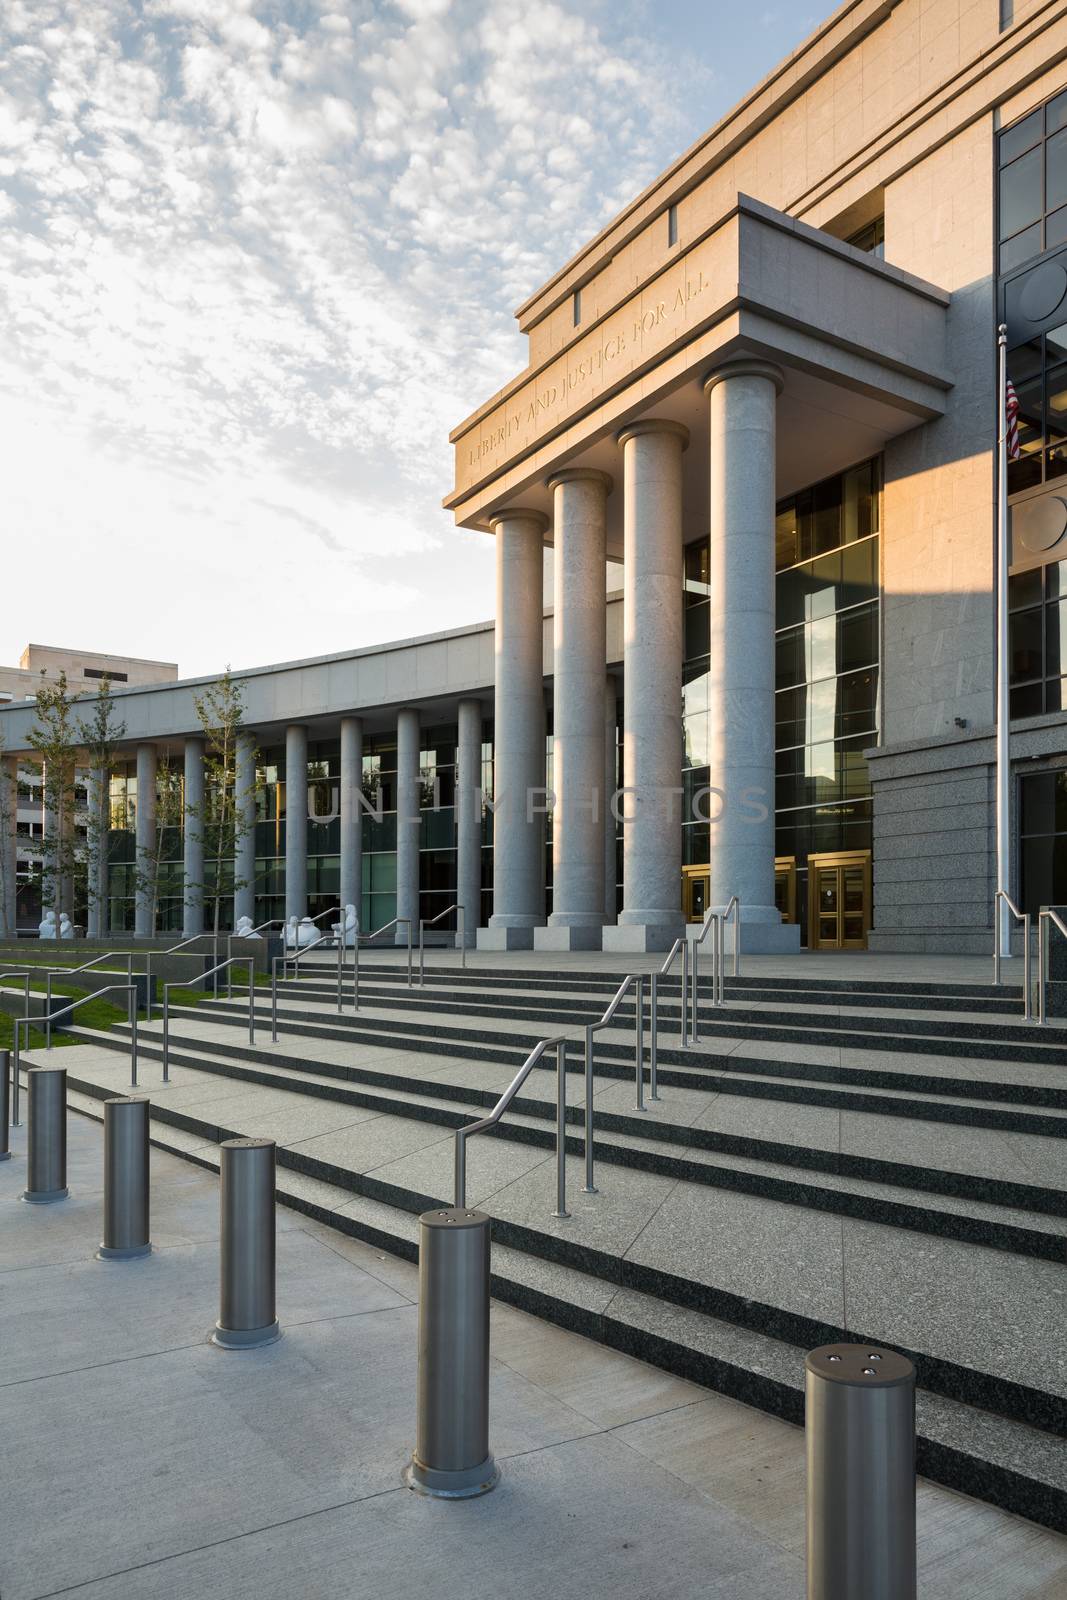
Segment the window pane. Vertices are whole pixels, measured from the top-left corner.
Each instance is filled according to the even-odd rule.
[[[803,682],[805,676],[804,665],[804,628],[795,628],[778,635],[776,641],[776,684],[780,689]]]
[[[1047,380],[1047,409],[1048,431],[1050,441],[1062,439],[1067,431],[1067,365],[1060,365],[1049,372]]]
[[[872,670],[844,676],[838,680],[836,735],[842,737],[874,731],[876,727],[877,672]]]
[[[1005,272],[1041,252],[1041,227],[1038,223],[1029,227],[1009,241],[1001,245],[999,260],[1001,272]]]
[[[839,617],[838,670],[845,672],[873,664],[878,661],[877,608],[871,605]]]
[[[1045,624],[1045,674],[1049,677],[1057,677],[1067,672],[1067,599],[1047,606]]]
[[[1042,384],[1040,376],[1015,386],[1019,403],[1018,420],[1019,444],[1024,455],[1040,449],[1042,444]]]
[[[1046,188],[1045,209],[1050,212],[1067,203],[1067,128],[1046,140]]]
[[[1067,449],[1061,444],[1057,444],[1046,453],[1046,478],[1051,480],[1067,475]]]
[[[1025,227],[1040,218],[1042,210],[1042,150],[1036,148],[1003,169],[1000,175],[1000,228],[1002,240],[1012,237]]]
[[[1045,219],[1045,248],[1050,249],[1067,241],[1067,206],[1063,206]]]
[[[1045,115],[1046,121],[1045,128],[1046,134],[1052,134],[1058,129],[1067,125],[1067,93],[1062,93],[1045,106]]]
[[[859,543],[845,548],[842,552],[842,582],[840,594],[840,605],[844,608],[878,596],[878,539],[866,539]]]
[[[1042,479],[1041,458],[1037,455],[1031,455],[1008,463],[1008,490],[1013,494],[1041,483]]]
[[[710,617],[709,602],[703,601],[686,608],[684,614],[685,646],[685,659],[707,655],[709,651],[709,635]]]
[[[1043,685],[1039,682],[1022,687],[1010,689],[1010,716],[1014,719],[1038,715],[1043,712]]]
[[[1042,113],[1040,107],[1002,134],[1000,141],[1000,162],[1003,167],[1037,143],[1042,133]]]
[[[1064,774],[1043,773],[1023,778],[1020,783],[1020,832],[1022,836],[1051,833],[1056,830],[1056,790],[1057,778],[1064,778]]]
[[[806,629],[807,647],[807,676],[808,682],[833,675],[837,670],[835,645],[837,630],[836,620],[832,615],[809,624]]]
[[[815,487],[813,492],[814,504],[814,551],[816,555],[836,549],[841,543],[841,479],[834,477]]]
[[[1038,567],[1022,573],[1009,576],[1009,609],[1015,610],[1027,605],[1039,604],[1042,598],[1042,570]]]
[[[786,509],[777,513],[775,526],[776,540],[776,571],[791,566],[799,559],[796,510],[795,505],[791,501]]]
[[[1067,559],[1048,564],[1044,569],[1046,581],[1046,592],[1049,599],[1067,596]]]
[[[1013,614],[1009,619],[1009,654],[1011,682],[1021,682],[1041,676],[1043,670],[1041,640],[1041,609],[1034,609]]]
[[[1041,338],[1038,336],[1009,350],[1007,358],[1009,375],[1017,389],[1030,379],[1040,376],[1042,369],[1042,357]],[[1067,326],[1062,330],[1067,338]]]
[[[1021,845],[1021,890],[1022,910],[1035,918],[1041,905],[1052,903],[1053,897],[1055,845],[1060,842],[1051,836],[1030,838]]]

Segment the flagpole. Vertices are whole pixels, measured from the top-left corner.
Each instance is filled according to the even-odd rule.
[[[996,840],[997,888],[1007,894],[1011,893],[1011,819],[1008,597],[1007,376],[1007,325],[1002,323],[998,328],[998,403],[996,637],[997,672],[996,689]],[[995,917],[999,915],[999,947],[1003,958],[1011,957],[1011,920],[1007,904],[1002,898],[996,902]]]

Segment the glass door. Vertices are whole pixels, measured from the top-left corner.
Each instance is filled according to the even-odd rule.
[[[809,858],[809,909],[810,947],[816,949],[865,949],[871,921],[871,875],[870,852],[850,852],[831,855],[814,855]]]
[[[686,920],[690,922],[702,922],[708,906],[710,878],[710,868],[705,866],[683,868],[683,907]]]

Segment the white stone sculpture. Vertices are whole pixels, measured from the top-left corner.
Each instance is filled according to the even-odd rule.
[[[61,914],[59,937],[61,939],[74,939],[74,929],[70,919],[66,913]]]
[[[57,937],[54,911],[50,910],[45,913],[39,927],[39,938],[53,940]]]
[[[356,907],[352,904],[348,904],[344,909],[343,935],[345,948],[350,948],[355,945],[358,936],[359,928]]]
[[[284,928],[284,944],[286,949],[296,949],[298,944],[298,933],[299,919],[294,915],[289,917]]]
[[[297,931],[297,943],[301,948],[311,944],[320,936],[318,929],[310,917],[305,916],[300,922]]]
[[[262,935],[254,930],[253,919],[249,916],[245,915],[238,918],[233,937],[248,939],[262,940]]]

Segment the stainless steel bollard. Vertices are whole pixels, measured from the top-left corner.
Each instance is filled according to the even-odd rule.
[[[149,1137],[150,1104],[146,1098],[122,1097],[104,1101],[104,1236],[95,1257],[101,1260],[122,1260],[145,1256],[151,1252],[149,1229],[150,1202],[149,1191],[150,1142]]]
[[[69,1193],[66,1183],[66,1068],[34,1067],[27,1072],[28,1102],[28,1185],[21,1198],[26,1202],[42,1204],[65,1199]]]
[[[489,1364],[490,1218],[479,1211],[451,1208],[425,1212],[420,1218],[418,1362],[416,1448],[403,1476],[409,1487],[423,1494],[446,1498],[470,1498],[493,1489],[500,1476],[489,1448]]]
[[[898,1353],[875,1345],[845,1343],[816,1348],[806,1358],[807,1552],[807,1600],[916,1600],[915,1372],[911,1362]]]
[[[11,1158],[9,1139],[9,1095],[10,1051],[0,1049],[0,1162]]]
[[[275,1140],[237,1137],[220,1145],[220,1315],[210,1340],[224,1349],[243,1349],[272,1343],[281,1336],[275,1306],[276,1248],[275,1223]]]

